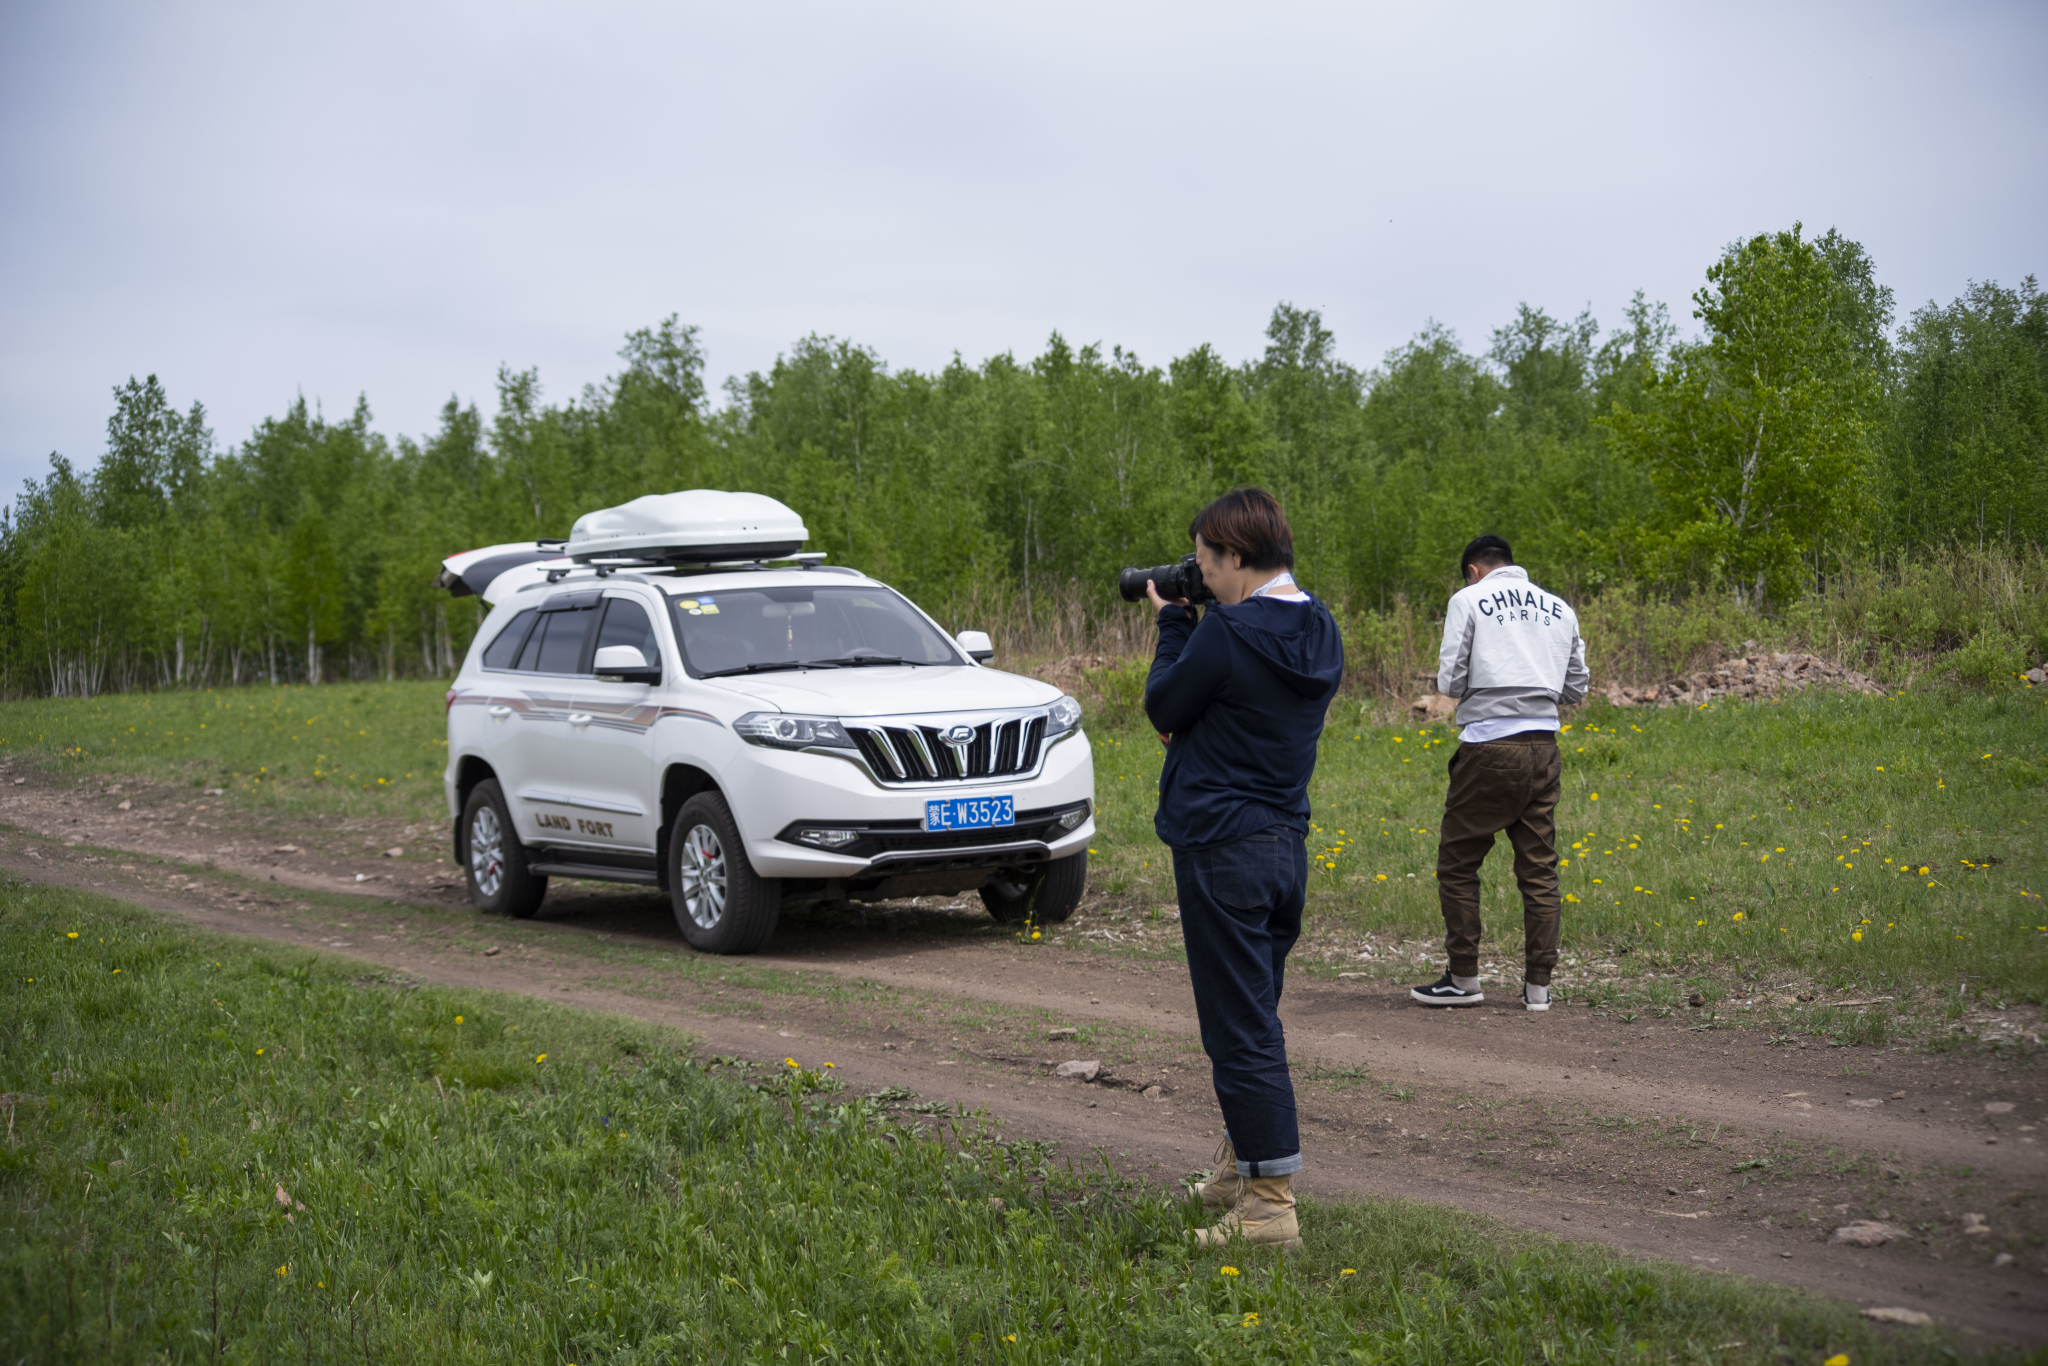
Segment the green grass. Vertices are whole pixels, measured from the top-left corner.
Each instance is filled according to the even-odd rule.
[[[2040,1004],[2048,991],[2048,814],[2039,801],[2048,779],[2048,710],[2040,695],[2013,687],[1990,694],[1933,690],[1881,697],[1828,694],[1771,704],[1626,711],[1589,706],[1562,737],[1565,765],[1559,820],[1567,955],[1633,954],[1635,965],[1737,964],[1756,973],[1796,973],[1859,989],[1942,985],[1952,992],[1958,981]],[[1442,925],[1433,882],[1437,826],[1455,732],[1441,726],[1373,726],[1353,698],[1334,704],[1311,793],[1315,813],[1310,930],[1441,938]],[[1135,907],[1173,900],[1171,869],[1150,830],[1162,747],[1143,730],[1096,736],[1101,829],[1093,870],[1099,888]],[[1487,862],[1485,908],[1496,948],[1519,954],[1521,915],[1504,838]]]
[[[7,1123],[0,1158],[0,1354],[31,1361],[406,1361],[632,1363],[681,1361],[1402,1362],[1812,1361],[1843,1351],[1863,1363],[1927,1359],[1936,1338],[1875,1329],[1849,1307],[1730,1278],[1633,1263],[1445,1212],[1392,1203],[1305,1206],[1308,1248],[1297,1256],[1195,1254],[1181,1240],[1197,1209],[1117,1176],[1104,1161],[1073,1170],[1036,1144],[1004,1142],[967,1116],[919,1118],[900,1092],[869,1101],[838,1091],[823,1057],[769,1070],[691,1057],[673,1034],[529,1000],[415,986],[292,949],[209,938],[90,894],[0,885],[0,1073]]]
[[[411,681],[114,694],[88,699],[39,698],[0,703],[0,756],[62,771],[95,774],[113,772],[199,788],[218,787],[241,801],[294,814],[385,814],[416,818],[422,806],[440,807],[446,748],[443,683]]]
[[[1823,693],[1773,704],[1625,711],[1591,705],[1563,737],[1566,766],[1559,825],[1567,856],[1565,954],[1582,959],[1622,954],[1643,970],[1741,965],[1746,973],[1796,973],[1832,986],[1874,993],[1970,983],[2012,1001],[2048,1002],[2048,813],[2048,699],[2016,685],[1985,693],[1933,688],[1880,698]],[[61,772],[123,774],[226,789],[243,806],[301,815],[377,813],[413,820],[439,813],[445,734],[440,684],[403,682],[132,695],[0,703],[0,755]],[[1310,937],[1377,933],[1424,941],[1442,934],[1432,877],[1446,762],[1456,735],[1445,727],[1373,725],[1368,705],[1346,696],[1334,703],[1311,796],[1316,814]],[[1127,707],[1122,717],[1091,720],[1101,809],[1091,877],[1120,911],[1145,913],[1175,900],[1169,857],[1151,832],[1162,747]],[[1495,948],[1518,953],[1520,916],[1504,840],[1486,866],[1486,908]],[[1667,1010],[1680,1003],[1649,992],[1625,1008]]]

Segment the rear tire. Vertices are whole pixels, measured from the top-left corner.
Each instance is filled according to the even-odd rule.
[[[529,918],[537,912],[545,896],[549,879],[530,871],[523,846],[518,839],[498,781],[489,778],[474,786],[465,806],[462,827],[469,898],[484,914]]]
[[[732,955],[751,953],[763,947],[774,934],[780,912],[781,880],[758,877],[749,862],[729,807],[717,792],[702,792],[685,802],[675,820],[668,843],[667,870],[674,917],[686,941],[695,949],[713,954]]]
[[[1022,877],[1009,876],[990,881],[980,889],[980,897],[994,919],[1000,923],[1022,923],[1051,924],[1065,922],[1078,906],[1086,886],[1087,855],[1085,851],[1050,863]]]

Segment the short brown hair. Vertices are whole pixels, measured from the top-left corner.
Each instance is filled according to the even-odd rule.
[[[1198,537],[1216,550],[1236,551],[1247,569],[1293,569],[1294,559],[1291,530],[1275,497],[1261,487],[1239,487],[1213,501],[1194,518],[1189,527],[1190,540]]]

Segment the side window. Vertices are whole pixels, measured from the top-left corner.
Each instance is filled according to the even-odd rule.
[[[518,613],[484,652],[482,658],[483,667],[493,669],[511,669],[515,665],[520,649],[537,614],[537,609],[528,609]]]
[[[659,665],[661,657],[649,616],[637,602],[621,598],[608,599],[594,651],[617,645],[631,646],[639,651],[643,660],[650,666]]]
[[[541,624],[545,629],[545,639],[541,639],[541,651],[532,667],[544,674],[574,674],[582,669],[584,662],[584,635],[590,634],[590,618],[597,615],[589,607],[571,612],[541,612]],[[538,638],[542,631],[535,631]]]
[[[527,639],[517,666],[519,670],[558,674],[578,673],[583,657],[582,647],[594,613],[587,609],[544,612]]]

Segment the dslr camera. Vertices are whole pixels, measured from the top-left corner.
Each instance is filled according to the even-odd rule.
[[[1214,601],[1214,596],[1205,585],[1195,554],[1189,553],[1176,563],[1146,568],[1125,568],[1118,576],[1118,590],[1124,601],[1133,602],[1145,600],[1148,579],[1155,584],[1161,597],[1168,600],[1184,599],[1192,604]]]

